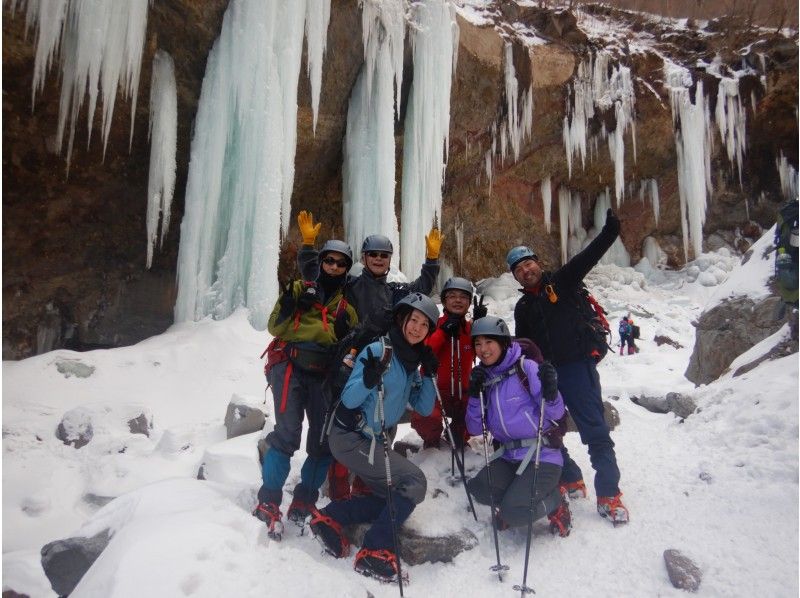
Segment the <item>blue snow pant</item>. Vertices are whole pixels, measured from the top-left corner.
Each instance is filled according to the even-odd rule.
[[[322,433],[329,401],[328,392],[324,384],[324,377],[308,373],[293,367],[289,370],[290,362],[286,361],[272,367],[268,380],[273,391],[275,427],[266,437],[268,448],[262,464],[262,485],[257,496],[260,502],[273,502],[280,505],[282,500],[282,490],[290,470],[290,458],[300,447],[304,414],[309,426],[306,442],[306,459],[301,469],[301,480],[294,490],[294,498],[313,504],[318,498],[318,491],[325,479],[328,468],[332,459],[327,442]]]
[[[624,348],[627,343],[628,349],[628,354],[634,354],[635,352],[634,340],[632,334],[628,334],[620,336],[620,355],[624,355]]]
[[[600,382],[595,362],[590,358],[557,366],[559,390],[579,432],[582,443],[587,445],[591,463],[596,473],[594,483],[596,497],[609,497],[618,495],[620,474],[608,426],[605,421]],[[582,473],[578,465],[570,458],[566,446],[562,448],[564,463],[561,481],[567,483],[583,479]]]

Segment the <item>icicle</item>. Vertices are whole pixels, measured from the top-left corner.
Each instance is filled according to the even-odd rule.
[[[455,234],[457,257],[460,270],[463,270],[464,239],[464,222],[460,218],[456,217],[456,221],[454,226]]]
[[[798,173],[781,151],[779,157],[776,161],[780,181],[781,191],[784,197],[789,200],[798,198]]]
[[[658,226],[660,214],[660,204],[658,186],[656,179],[649,179],[650,191],[650,196],[652,204],[656,226]]]
[[[548,176],[541,181],[541,192],[543,204],[543,214],[545,227],[548,234],[551,232],[551,219],[552,197],[551,177]]]
[[[306,14],[307,70],[311,85],[311,93],[313,120],[312,129],[315,134],[318,115],[318,111],[322,74],[322,66],[327,44],[327,32],[331,13],[330,0],[306,0]]]
[[[715,121],[723,143],[727,151],[727,156],[730,163],[736,166],[740,184],[742,187],[742,161],[744,152],[746,148],[746,112],[742,105],[737,79],[727,78],[721,78],[719,83],[715,115]]]
[[[161,220],[159,239],[159,247],[161,247],[169,226],[171,207],[175,183],[177,126],[177,94],[173,60],[168,53],[160,50],[154,55],[150,96],[150,116],[149,133],[151,145],[147,203],[147,268],[151,268],[153,252],[158,231],[159,216]]]
[[[667,262],[667,255],[661,248],[656,239],[648,235],[643,241],[643,257],[647,258],[651,266],[655,268],[663,269]]]
[[[359,247],[366,236],[379,233],[388,236],[397,249],[399,243],[398,226],[394,208],[395,192],[395,152],[394,131],[395,115],[399,113],[399,96],[402,79],[402,63],[404,28],[402,0],[385,1],[363,0],[362,19],[365,61],[350,97],[344,146],[343,183],[343,213],[347,239],[353,249]]]
[[[568,258],[567,252],[568,248],[569,232],[569,218],[571,199],[570,189],[560,186],[558,190],[559,214],[559,224],[561,248],[562,265],[566,263]]]
[[[416,275],[425,259],[425,247],[424,236],[435,222],[441,228],[441,207],[450,125],[450,95],[455,56],[458,50],[457,26],[454,7],[446,0],[426,0],[413,5],[411,12],[412,25],[409,29],[413,49],[414,75],[408,100],[404,132],[402,190],[401,237],[400,250],[402,270],[412,277]]]
[[[488,179],[489,187],[489,196],[491,196],[492,188],[493,173],[492,158],[493,152],[490,150],[485,153],[484,160],[484,168]]]

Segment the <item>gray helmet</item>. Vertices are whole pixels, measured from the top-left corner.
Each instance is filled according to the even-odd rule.
[[[524,246],[516,246],[508,252],[506,260],[510,271],[513,272],[517,264],[527,259],[532,259],[538,261],[538,257],[530,247]]]
[[[473,322],[471,329],[471,338],[474,340],[477,336],[502,337],[511,340],[511,334],[505,321],[498,317],[488,315]]]
[[[435,329],[440,315],[437,305],[427,296],[419,292],[411,292],[394,305],[392,312],[395,316],[407,306],[420,311],[430,320],[430,328],[429,332],[432,333]]]
[[[385,252],[393,255],[393,247],[389,238],[383,235],[375,234],[367,237],[363,240],[361,251],[363,257],[364,252],[374,251]]]
[[[319,252],[318,256],[320,263],[328,253],[335,252],[341,253],[346,257],[348,264],[347,268],[348,270],[352,267],[353,259],[352,251],[350,247],[346,242],[339,240],[328,240],[323,246]]]
[[[459,277],[451,277],[444,283],[440,295],[443,300],[448,290],[460,290],[465,292],[470,295],[470,300],[473,294],[473,285],[469,280]]]

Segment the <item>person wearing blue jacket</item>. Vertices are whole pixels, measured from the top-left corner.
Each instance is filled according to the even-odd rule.
[[[559,485],[563,460],[560,449],[563,432],[558,422],[565,416],[564,402],[557,388],[557,376],[554,366],[546,361],[540,365],[524,356],[518,343],[513,341],[506,323],[499,317],[486,316],[474,323],[471,332],[475,353],[481,363],[472,370],[465,422],[468,432],[474,436],[482,434],[484,422],[499,448],[490,456],[490,463],[468,482],[467,488],[479,503],[499,505],[499,513],[494,523],[499,529],[528,525],[532,501],[534,505],[533,521],[548,515],[551,533],[568,536],[572,520],[565,491]],[[535,465],[540,416],[544,401],[544,415],[538,472]]]
[[[394,523],[387,498],[387,469],[382,447],[384,440],[383,433],[398,423],[408,404],[421,415],[429,415],[433,409],[435,398],[434,380],[439,363],[424,341],[435,329],[439,314],[436,304],[429,297],[413,291],[393,307],[393,322],[386,337],[365,347],[356,358],[353,370],[343,390],[340,403],[333,414],[329,435],[329,445],[334,458],[361,478],[373,493],[334,501],[319,511],[313,511],[310,526],[313,533],[331,555],[340,558],[349,554],[349,545],[341,526],[362,523],[371,523],[355,561],[355,570],[363,574],[394,582],[399,571],[392,529],[393,525],[399,526],[410,516],[416,505],[424,501],[427,485],[424,473],[415,465],[398,453],[389,450]]]

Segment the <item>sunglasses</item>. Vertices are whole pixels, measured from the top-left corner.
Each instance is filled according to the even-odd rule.
[[[365,254],[369,257],[372,258],[388,259],[391,257],[391,253],[372,251],[370,251]]]
[[[346,268],[348,264],[346,260],[342,259],[336,259],[332,257],[326,257],[323,261],[324,264],[331,266],[335,265],[340,268]]]

